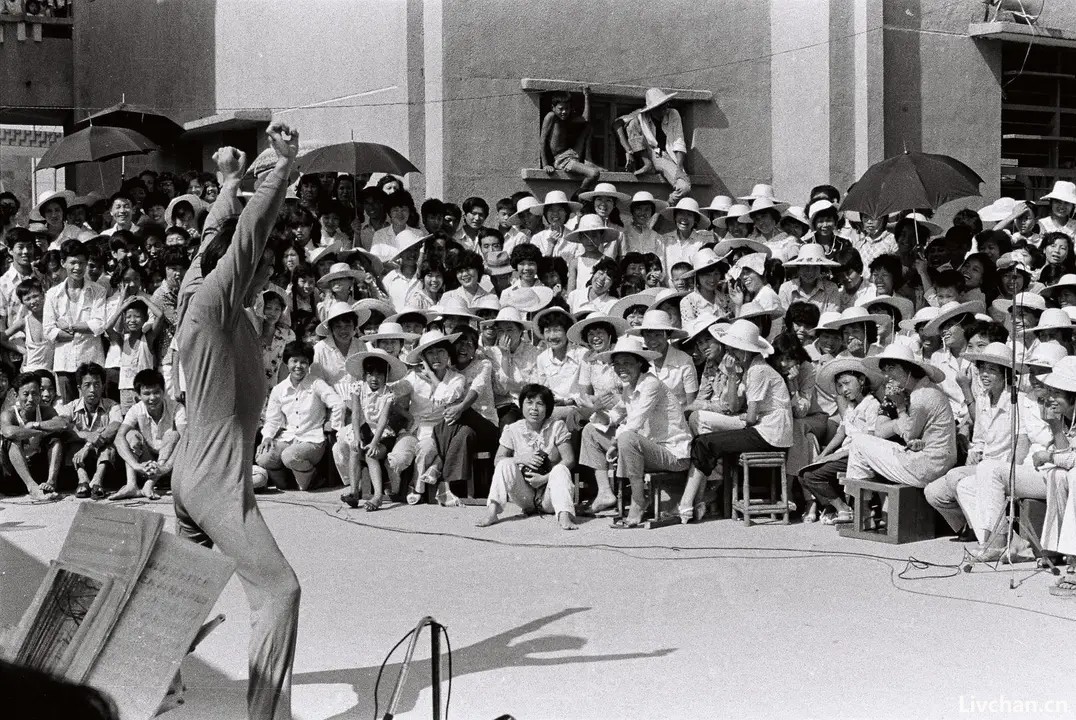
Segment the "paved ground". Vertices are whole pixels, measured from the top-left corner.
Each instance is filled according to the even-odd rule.
[[[1015,573],[977,569],[969,574],[946,568],[910,569],[901,580],[908,556],[953,566],[960,562],[961,546],[943,539],[898,547],[838,538],[832,527],[810,526],[753,526],[720,520],[654,531],[614,532],[605,520],[587,522],[575,533],[560,532],[551,518],[517,518],[483,531],[473,527],[481,508],[392,507],[374,514],[342,510],[334,494],[287,493],[261,507],[304,586],[293,702],[297,719],[373,718],[373,688],[380,663],[392,645],[425,614],[448,626],[453,649],[451,717],[480,720],[511,712],[517,718],[952,718],[1020,715],[1019,702],[1038,701],[1040,716],[1076,714],[1069,639],[1076,628],[1076,602],[1047,596],[1050,577],[1023,566]],[[228,619],[185,664],[186,705],[168,715],[176,720],[239,718],[245,713],[247,610],[240,584],[233,579],[218,602]],[[0,626],[14,623],[28,604],[49,560],[56,556],[79,501],[71,499],[42,507],[4,503],[0,518]],[[413,673],[397,715],[402,718],[430,717],[429,667],[426,662]],[[390,664],[380,695],[382,714],[398,666]],[[147,506],[171,517],[170,502]]]

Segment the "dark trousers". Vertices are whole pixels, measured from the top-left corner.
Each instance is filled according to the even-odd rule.
[[[838,481],[838,473],[845,472],[848,464],[847,458],[840,458],[803,472],[800,479],[804,488],[814,496],[821,506],[832,505],[833,501],[842,497],[843,491]]]
[[[787,451],[787,448],[777,448],[764,439],[754,427],[744,429],[712,432],[696,437],[692,444],[691,451],[692,464],[705,475],[709,476],[720,463],[723,458],[734,464],[741,452]]]
[[[476,450],[476,434],[472,428],[461,422],[450,424],[442,420],[433,429],[433,438],[437,454],[442,463],[441,479],[450,483],[464,481],[473,474],[473,460]]]
[[[473,430],[475,434],[475,446],[476,452],[495,452],[499,444],[500,434],[500,428],[472,409],[468,409],[461,417],[460,422]]]

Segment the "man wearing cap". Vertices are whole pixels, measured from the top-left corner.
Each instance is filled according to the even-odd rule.
[[[246,158],[235,148],[224,148],[214,155],[225,182],[204,226],[203,243],[181,287],[177,341],[187,382],[188,427],[178,445],[173,481],[177,534],[205,545],[215,544],[237,563],[237,574],[244,585],[252,613],[248,707],[250,718],[290,719],[291,671],[295,648],[300,594],[299,582],[261,516],[253,494],[251,461],[258,422],[265,396],[263,373],[250,371],[260,365],[260,348],[255,328],[245,310],[271,275],[274,258],[265,246],[284,199],[287,175],[298,153],[298,133],[280,122],[268,127],[269,142],[279,156],[277,164],[236,219],[240,209],[237,197]]]

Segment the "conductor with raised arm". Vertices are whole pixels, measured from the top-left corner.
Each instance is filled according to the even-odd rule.
[[[277,545],[256,504],[251,475],[259,415],[265,394],[263,373],[250,370],[261,365],[259,334],[245,310],[266,286],[273,267],[273,252],[265,246],[284,199],[288,175],[298,151],[298,133],[283,123],[274,123],[266,131],[279,159],[243,210],[236,197],[246,164],[245,154],[231,147],[220,148],[214,156],[223,184],[204,227],[202,243],[181,286],[178,302],[178,349],[185,378],[188,427],[178,448],[173,481],[177,534],[210,547],[214,544],[235,562],[252,611],[249,657],[248,717],[261,720],[291,718],[290,695],[300,596],[298,579]]]

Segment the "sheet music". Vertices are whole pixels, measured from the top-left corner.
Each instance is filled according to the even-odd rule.
[[[234,570],[234,562],[225,556],[167,533],[162,533],[120,617],[87,678],[89,684],[110,694],[117,705],[123,720],[147,720],[153,717],[191,644]]]

